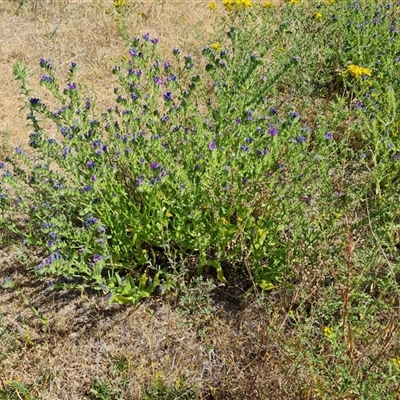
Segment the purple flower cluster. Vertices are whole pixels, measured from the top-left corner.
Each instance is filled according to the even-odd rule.
[[[63,259],[63,255],[61,254],[60,250],[56,250],[56,251],[46,258],[42,260],[42,262],[35,268],[38,270],[40,270],[51,265],[53,262],[58,261]]]

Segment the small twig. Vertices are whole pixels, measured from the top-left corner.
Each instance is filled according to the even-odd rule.
[[[4,393],[6,393],[6,387],[3,379],[1,375],[0,376],[0,382],[3,389]]]

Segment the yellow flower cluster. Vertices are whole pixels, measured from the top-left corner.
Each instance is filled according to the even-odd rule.
[[[324,15],[320,12],[318,12],[314,15],[315,19],[321,19],[323,16]]]
[[[253,5],[252,4],[251,0],[223,0],[223,4],[226,9],[226,10],[230,11],[234,9],[234,8],[238,8],[237,9],[250,7]]]
[[[400,369],[400,357],[398,358],[393,358],[392,361],[398,369],[399,367]]]
[[[210,2],[207,7],[209,7],[207,8],[213,11],[217,9],[217,6],[215,2]]]
[[[273,8],[274,6],[275,5],[271,2],[273,1],[267,0],[263,5],[264,8]]]
[[[332,338],[333,334],[333,329],[330,327],[326,327],[328,326],[324,327],[323,332],[324,330],[324,334],[328,339],[331,338]]]
[[[371,76],[371,70],[368,68],[361,67],[354,64],[352,64],[348,66],[348,67],[342,74],[342,75],[346,75],[348,74],[352,76],[353,78],[358,79],[364,76]]]
[[[126,0],[113,0],[113,3],[115,8],[119,8],[123,7],[126,3]]]
[[[222,50],[222,47],[220,43],[216,42],[217,43],[212,43],[210,46],[211,49],[215,51],[219,51]]]

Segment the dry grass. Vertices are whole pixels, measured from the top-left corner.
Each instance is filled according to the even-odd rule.
[[[164,299],[153,299],[142,304],[135,310],[128,306],[107,306],[103,299],[94,294],[87,294],[76,292],[49,292],[44,284],[31,281],[17,259],[4,250],[0,254],[0,259],[3,266],[2,275],[12,275],[34,307],[45,317],[49,318],[48,326],[40,322],[29,306],[17,292],[10,290],[1,292],[0,314],[3,318],[1,325],[3,338],[0,342],[0,353],[8,356],[2,358],[1,372],[3,383],[22,382],[28,387],[33,398],[48,399],[81,399],[88,395],[93,381],[109,382],[115,392],[122,385],[121,380],[125,376],[124,399],[140,399],[144,388],[149,387],[157,377],[162,379],[166,386],[171,386],[180,378],[184,377],[202,394],[201,398],[220,399],[264,399],[280,392],[280,387],[287,379],[281,371],[282,360],[278,344],[283,338],[286,311],[272,306],[276,303],[285,304],[284,299],[272,299],[269,308],[245,299],[240,300],[237,296],[237,288],[219,288],[212,284],[204,282],[194,287],[189,300],[179,302],[174,298],[169,302]],[[124,364],[124,371],[120,374],[115,373],[116,364]],[[273,333],[271,327],[282,326],[280,332]]]

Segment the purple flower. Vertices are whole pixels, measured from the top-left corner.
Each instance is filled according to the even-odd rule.
[[[258,149],[260,150],[257,150],[257,154],[258,156],[267,155],[269,152],[270,151],[266,148],[262,150]]]
[[[235,122],[237,123],[235,124],[241,124],[241,119],[242,118],[238,117]]]
[[[67,85],[69,90],[77,90],[77,84],[75,83],[68,83]]]
[[[241,152],[242,151],[248,151],[249,148],[247,147],[249,146],[243,145],[240,147]]]
[[[159,39],[158,38],[155,38],[151,39],[151,41],[153,44],[157,44],[159,41]]]
[[[214,141],[211,141],[208,147],[209,147],[209,150],[212,151],[216,149],[216,145]]]
[[[96,254],[93,256],[93,262],[96,263],[100,261],[104,258],[104,256]]]
[[[174,47],[172,51],[174,55],[179,55],[180,54],[180,50],[178,48]]]
[[[358,101],[355,105],[356,110],[357,109],[360,109],[364,107],[362,106],[364,106],[362,102]]]
[[[95,162],[93,161],[88,161],[86,164],[88,168],[93,168],[95,166]]]
[[[37,105],[42,105],[41,100],[38,98],[30,98],[30,100],[29,101],[32,106]]]
[[[307,141],[307,138],[304,136],[300,136],[297,140],[298,143],[303,143]]]
[[[48,75],[42,75],[41,77],[41,81],[46,82],[53,82],[53,77],[52,77]]]
[[[54,232],[50,232],[49,235],[49,236],[51,239],[56,240],[59,238],[58,234]]]
[[[99,147],[101,145],[101,141],[100,140],[96,140],[92,142],[92,146],[94,150],[95,149]]]
[[[84,226],[87,231],[91,226],[96,224],[97,222],[98,224],[98,219],[92,216],[88,216],[85,220],[84,222]]]
[[[138,53],[136,48],[134,47],[132,47],[129,52],[129,54],[133,57],[137,56]]]
[[[165,123],[169,121],[169,117],[167,116],[163,116],[161,119],[161,121]]]
[[[164,92],[163,96],[164,96],[165,101],[170,101],[174,100],[172,98],[172,93],[170,92]]]
[[[85,107],[86,109],[90,109],[91,107],[91,103],[90,98],[86,98],[85,103]]]
[[[271,106],[269,110],[271,114],[277,114],[277,109],[273,106]]]
[[[327,138],[325,139],[332,140],[333,138],[333,134],[331,132],[327,132],[325,136]]]
[[[150,166],[152,169],[156,169],[161,167],[161,165],[156,162],[152,162],[150,165]]]
[[[271,127],[268,131],[271,136],[276,136],[278,134],[278,130],[274,127]]]
[[[143,183],[143,178],[141,177],[139,178],[137,178],[136,181],[136,185],[139,186]]]
[[[97,179],[98,178],[94,175],[91,175],[91,181],[95,182]]]
[[[154,79],[153,79],[155,83],[159,85],[159,86],[163,84],[161,83],[163,83],[161,78],[159,77],[154,77]]]
[[[89,185],[84,185],[81,190],[82,190],[82,193],[85,193],[89,191],[93,190],[93,187]]]
[[[170,68],[170,63],[167,61],[166,60],[163,64],[164,69],[166,70]]]
[[[289,113],[292,118],[294,119],[298,117],[299,117],[299,113],[295,111],[292,111]]]
[[[145,41],[149,41],[150,35],[149,37],[149,33],[144,33],[146,34],[142,34],[144,35],[142,36]]]
[[[42,58],[41,58],[39,63],[40,67],[44,68],[48,70],[51,70],[52,68],[51,63],[50,65],[50,60],[46,60]]]
[[[177,76],[173,74],[167,77],[167,82],[175,81],[177,80]]]

